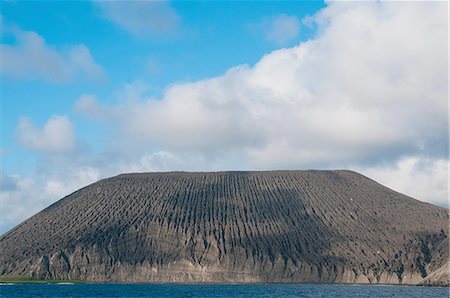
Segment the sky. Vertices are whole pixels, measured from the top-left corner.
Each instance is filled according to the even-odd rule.
[[[225,1],[131,2],[81,1],[1,1],[0,45],[0,137],[0,234],[5,232],[35,213],[72,192],[100,179],[128,172],[302,169],[347,169],[359,172],[386,186],[420,200],[448,207],[448,2],[417,2]]]

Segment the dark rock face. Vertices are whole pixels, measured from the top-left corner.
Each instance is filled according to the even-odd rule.
[[[103,180],[88,186],[62,199],[0,237],[0,277],[27,277],[138,282],[295,282],[350,283],[394,283],[417,284],[436,270],[443,270],[448,261],[449,210],[418,201],[393,191],[359,174],[348,171],[273,171],[269,172],[165,173],[127,174]]]

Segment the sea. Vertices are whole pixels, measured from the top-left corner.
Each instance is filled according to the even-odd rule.
[[[297,284],[181,284],[78,284],[63,283],[59,284],[0,284],[0,297],[126,297],[231,297],[356,297],[416,297],[420,298],[449,297],[449,288],[405,286],[367,285],[319,285]]]

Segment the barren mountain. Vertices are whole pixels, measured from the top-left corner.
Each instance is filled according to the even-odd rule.
[[[300,282],[323,283],[397,283],[410,284],[425,283],[448,284],[449,234],[449,213],[447,209],[421,202],[387,188],[366,177],[350,171],[271,171],[267,172],[161,173],[127,174],[105,179],[74,192],[25,221],[0,238],[0,277],[26,277],[126,282]]]

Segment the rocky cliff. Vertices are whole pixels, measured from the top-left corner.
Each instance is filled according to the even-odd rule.
[[[362,175],[348,171],[272,171],[268,172],[161,173],[127,174],[103,180],[76,191],[25,221],[0,237],[0,277],[25,277],[125,282],[272,282],[417,284],[448,269],[449,210],[418,201],[389,189]]]

